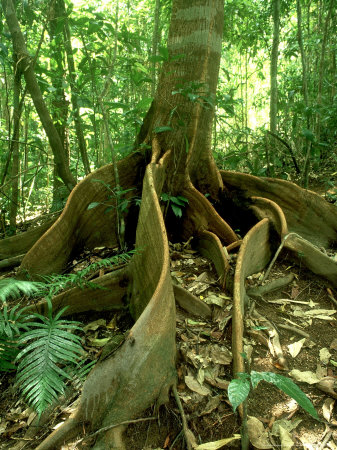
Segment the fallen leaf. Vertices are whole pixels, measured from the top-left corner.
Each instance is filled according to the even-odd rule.
[[[337,350],[337,338],[333,339],[333,340],[330,345],[330,349],[335,350]]]
[[[302,420],[298,418],[296,419],[291,420],[283,419],[276,420],[273,424],[271,433],[275,436],[279,436],[280,435],[279,428],[281,427],[289,432],[295,429],[302,421]]]
[[[294,358],[298,355],[302,348],[305,342],[306,338],[304,338],[300,340],[289,345],[288,346],[288,350],[291,356]]]
[[[322,365],[318,363],[317,365],[316,372],[315,372],[317,376],[320,380],[325,377],[327,376],[327,368],[322,366]]]
[[[273,448],[268,437],[268,433],[265,429],[261,421],[260,422],[257,418],[250,416],[247,422],[248,432],[250,441],[253,446],[259,449],[268,449]]]
[[[106,327],[106,320],[104,319],[98,319],[98,320],[91,322],[82,328],[84,332],[91,331],[95,331],[100,327]]]
[[[329,362],[331,355],[331,354],[327,348],[322,348],[319,353],[320,355],[320,360],[323,364],[327,365]]]
[[[319,382],[320,380],[317,376],[316,374],[311,371],[304,371],[302,372],[297,369],[293,369],[293,370],[289,372],[289,375],[295,379],[300,382],[304,382],[310,384],[315,384]]]
[[[241,435],[236,434],[230,438],[223,439],[216,441],[206,443],[199,445],[194,449],[196,450],[216,450],[221,448],[235,440],[241,439]]]
[[[218,407],[221,402],[221,397],[220,395],[216,395],[218,396],[211,397],[205,407],[202,412],[202,415],[206,415],[211,413],[213,411],[218,408]]]
[[[281,450],[289,450],[294,447],[294,442],[290,434],[287,430],[280,426],[279,431],[280,429],[280,436],[281,446]]]
[[[223,307],[225,306],[226,302],[226,300],[225,299],[220,297],[213,294],[207,296],[204,300],[205,303],[213,305],[216,305],[222,308]]]
[[[203,385],[205,377],[205,373],[203,368],[199,368],[197,376],[197,380],[201,386],[202,385]]]
[[[205,386],[201,386],[200,384],[193,376],[189,375],[190,376],[185,376],[184,381],[185,379],[185,384],[186,384],[188,388],[194,392],[197,392],[199,395],[206,396],[211,394],[211,391]]]
[[[209,355],[211,359],[214,363],[218,363],[224,365],[228,365],[231,363],[232,359],[232,354],[226,347],[215,344],[211,346]]]
[[[322,411],[324,419],[328,422],[332,421],[331,420],[335,402],[335,400],[331,398],[327,398],[324,402],[323,404]]]
[[[337,399],[337,394],[335,390],[336,388],[337,382],[336,378],[327,376],[329,377],[324,378],[317,383],[317,388],[334,398]]]

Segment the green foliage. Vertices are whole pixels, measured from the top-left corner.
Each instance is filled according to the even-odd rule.
[[[43,289],[41,287],[40,293],[51,298],[53,296],[66,289],[77,286],[81,288],[88,287],[95,289],[100,288],[96,283],[86,280],[86,277],[97,270],[119,264],[127,263],[136,252],[137,254],[137,250],[130,250],[129,252],[118,254],[111,257],[100,260],[90,264],[85,268],[75,273],[69,274],[53,275],[43,276],[43,278],[46,282]]]
[[[46,298],[48,305],[48,313],[47,318],[35,312],[27,313],[27,307],[21,307],[19,303],[9,310],[6,300],[10,297],[19,296],[21,292],[27,295],[42,295],[44,288],[44,283],[27,282],[11,279],[3,279],[0,286],[0,297],[3,303],[0,312],[0,371],[8,371],[17,370],[16,383],[27,401],[34,409],[40,415],[53,400],[64,391],[66,380],[73,379],[68,373],[72,365],[79,379],[83,379],[94,363],[83,366],[79,365],[79,360],[83,353],[80,337],[73,333],[77,330],[81,330],[79,322],[60,319],[67,307],[63,308],[53,316],[52,311],[51,294]]]
[[[176,196],[172,196],[166,193],[162,193],[161,195],[161,199],[163,202],[167,202],[167,205],[171,207],[172,210],[176,217],[181,218],[182,216],[183,209],[188,203],[188,199],[180,195]]]
[[[23,294],[29,296],[38,294],[43,287],[43,283],[26,281],[17,280],[12,278],[5,278],[0,281],[0,301],[1,299],[4,303],[8,297],[16,298]]]
[[[134,150],[133,143],[153,98],[161,64],[184,57],[184,55],[171,55],[166,45],[172,2],[162,1],[156,54],[153,53],[154,10],[156,2],[132,0],[119,4],[119,13],[116,19],[116,2],[98,4],[90,0],[85,5],[66,3],[66,11],[48,24],[50,40],[44,40],[39,44],[43,24],[39,17],[48,17],[50,5],[44,2],[17,8],[19,22],[24,32],[29,29],[27,46],[31,56],[39,49],[35,69],[38,81],[55,123],[64,130],[70,154],[70,168],[79,180],[85,175],[79,152],[73,105],[64,100],[77,94],[90,166],[92,170],[111,161],[101,113],[98,107],[98,98],[107,79],[113,80],[103,101],[107,112],[110,132],[118,160]],[[269,127],[270,92],[269,71],[273,27],[271,2],[256,0],[234,1],[225,1],[225,21],[222,57],[216,102],[208,94],[206,85],[197,81],[188,81],[178,78],[172,96],[183,96],[192,102],[216,110],[213,149],[219,168],[249,172],[258,175],[271,175],[291,179],[296,172],[288,153],[280,142],[266,140],[264,136]],[[278,133],[292,148],[299,167],[303,165],[308,143],[314,172],[333,167],[336,152],[337,107],[335,90],[336,66],[334,61],[337,45],[332,12],[325,28],[331,2],[311,3],[309,8],[302,8],[302,29],[307,68],[308,104],[304,101],[302,67],[297,37],[296,2],[281,2],[280,42],[278,64]],[[47,140],[30,98],[26,96],[21,124],[25,131],[25,137],[21,136],[19,153],[21,172],[19,176],[21,198],[19,202],[19,218],[23,220],[29,215],[62,208],[67,195],[56,195],[53,170],[47,148]],[[1,118],[13,107],[13,48],[3,16],[0,21],[0,71],[5,82],[1,99]],[[6,236],[10,235],[9,218],[11,191],[11,162],[0,197],[0,207],[4,209],[4,229]],[[12,130],[7,121],[0,122],[0,180],[9,154],[8,138]],[[76,76],[74,82],[63,62],[66,58],[64,33],[67,22],[70,30]],[[154,128],[155,133],[174,132],[179,127],[186,127],[186,117],[179,116],[173,107],[171,120]],[[128,194],[121,189],[110,194],[112,203],[106,207],[117,208],[113,203],[119,197],[118,207],[126,212]],[[89,208],[98,207],[93,201]]]
[[[93,202],[88,205],[87,209],[89,210],[95,208],[100,205],[106,205],[105,214],[115,209],[121,214],[126,213],[131,202],[134,201],[139,206],[141,198],[134,196],[126,198],[126,194],[134,190],[133,188],[127,189],[123,189],[120,185],[113,188],[108,184],[101,180],[93,180],[93,182],[97,182],[103,184],[108,191],[107,201],[101,202]]]
[[[64,392],[65,380],[70,378],[69,374],[60,366],[64,364],[71,364],[76,365],[83,352],[81,345],[81,338],[72,333],[77,330],[81,330],[79,322],[65,320],[59,319],[67,308],[62,308],[54,317],[52,314],[52,304],[48,298],[48,318],[36,313],[32,313],[32,321],[29,322],[29,330],[21,335],[18,340],[18,345],[25,348],[19,352],[15,360],[19,362],[17,372],[17,378],[16,382],[27,401],[37,412],[40,415],[58,396]]]
[[[16,368],[13,362],[18,352],[18,344],[17,340],[23,330],[26,331],[30,330],[28,321],[30,316],[26,314],[26,307],[20,307],[20,303],[10,309],[5,301],[9,298],[16,298],[23,294],[27,296],[31,295],[35,295],[41,291],[42,283],[30,282],[12,279],[13,278],[7,278],[0,280],[0,298],[2,302],[0,310],[0,371],[14,370]]]
[[[261,372],[251,371],[250,375],[245,373],[238,374],[238,378],[231,381],[228,388],[228,396],[234,411],[248,396],[252,386],[254,390],[260,381],[264,380],[274,385],[291,397],[307,412],[315,419],[319,420],[317,412],[309,399],[291,379],[271,372]]]

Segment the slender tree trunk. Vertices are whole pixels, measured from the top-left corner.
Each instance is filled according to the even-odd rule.
[[[0,90],[5,94],[3,99],[2,104],[3,119],[5,123],[6,129],[8,132],[7,136],[8,140],[8,155],[3,170],[1,174],[0,187],[5,183],[6,178],[8,174],[9,166],[11,159],[11,123],[10,119],[9,96],[9,92],[7,80],[6,68],[4,68],[4,89]]]
[[[336,69],[337,64],[336,63],[336,53],[335,49],[337,44],[336,40],[336,36],[337,35],[333,34],[333,44],[330,51],[331,57],[331,78],[329,78],[333,81],[330,83],[330,105],[333,105],[335,100],[336,88],[336,82],[335,84],[337,70]],[[332,14],[332,24],[331,28],[332,30],[336,30],[336,14]]]
[[[157,56],[158,50],[158,46],[160,42],[160,13],[161,7],[160,0],[156,0],[155,4],[154,19],[154,27],[152,41],[152,57],[154,58]],[[154,59],[152,63],[152,76],[151,95],[154,96],[155,94],[157,78],[157,74],[156,71],[157,67],[157,63]]]
[[[297,23],[298,27],[297,32],[297,38],[301,56],[302,70],[302,88],[305,107],[307,108],[309,104],[308,93],[308,86],[307,67],[306,56],[303,43],[302,28],[302,12],[300,0],[296,0],[297,12]],[[305,160],[303,172],[303,178],[302,182],[304,187],[307,188],[310,168],[310,160],[311,146],[309,141],[305,137]],[[307,116],[307,129],[311,128],[310,127],[310,120]]]
[[[322,44],[321,45],[321,51],[319,67],[318,89],[317,96],[317,105],[320,110],[322,103],[322,99],[323,79],[325,72],[325,61],[326,47],[328,35],[329,27],[334,0],[330,0],[329,5],[324,24]],[[318,142],[320,142],[321,124],[321,116],[320,111],[316,117],[316,138]]]
[[[25,105],[25,109],[24,130],[24,148],[23,169],[23,174],[21,186],[22,212],[23,210],[23,220],[25,223],[26,217],[26,206],[25,195],[26,176],[28,169],[28,154],[29,152],[27,143],[28,143],[29,118],[29,110],[27,106],[28,105]]]
[[[19,164],[20,166],[19,155],[20,119],[21,115],[20,106],[21,78],[21,72],[17,64],[17,58],[15,54],[14,63],[14,75],[13,98],[13,129],[14,131],[11,143],[12,163],[11,178],[12,176],[11,189],[10,220],[10,225],[13,230],[15,230],[19,199]]]
[[[278,57],[279,39],[280,17],[280,0],[273,0],[273,39],[271,56],[270,73],[270,132],[277,135],[277,118],[278,108],[277,104],[278,100],[277,75],[278,71]],[[274,139],[273,137],[269,140],[274,144],[273,147],[276,147],[275,137]],[[270,155],[267,155],[267,163],[269,168],[270,162]]]
[[[68,103],[66,99],[63,84],[65,76],[64,61],[64,41],[62,33],[58,32],[58,21],[63,18],[64,11],[60,0],[56,0],[50,4],[49,15],[49,25],[50,47],[51,64],[56,64],[56,76],[52,80],[54,90],[52,94],[52,105],[56,131],[60,137],[65,151],[68,167],[70,157],[68,149],[67,134],[66,128],[68,113]],[[57,166],[55,164],[53,174],[53,197],[51,209],[55,211],[62,209],[64,200],[64,194],[62,190],[63,183],[60,179],[60,174]]]
[[[60,8],[62,12],[64,19],[64,37],[65,47],[67,58],[71,92],[71,100],[73,109],[75,129],[76,133],[77,141],[83,165],[85,174],[90,174],[90,165],[87,152],[86,144],[83,131],[82,123],[79,110],[78,99],[77,85],[75,64],[73,56],[73,51],[71,43],[71,32],[65,7],[64,0],[60,0]]]
[[[33,68],[32,60],[28,53],[24,39],[16,15],[12,0],[2,0],[2,5],[5,15],[8,27],[12,37],[14,52],[18,55],[19,65],[25,78],[26,84],[31,96],[40,119],[48,137],[53,153],[55,162],[61,177],[66,186],[70,191],[76,185],[76,181],[69,169],[67,162],[66,154],[60,137],[58,134],[41,93]]]

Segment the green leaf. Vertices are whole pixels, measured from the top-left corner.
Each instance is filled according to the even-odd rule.
[[[166,61],[169,59],[169,52],[167,47],[160,47],[159,50],[159,52],[163,60]]]
[[[149,57],[149,61],[152,62],[162,62],[166,60],[162,57],[164,56],[158,55],[152,55]]]
[[[165,202],[168,201],[170,201],[170,197],[171,198],[167,193],[162,193],[161,196],[161,200]]]
[[[306,129],[302,129],[302,136],[306,138],[308,141],[313,142],[314,142],[315,138],[314,133],[310,130]]]
[[[168,131],[172,131],[173,130],[172,127],[168,126],[162,126],[158,127],[155,127],[154,130],[155,133],[160,133]]]
[[[143,109],[148,110],[153,100],[153,97],[145,97],[147,98],[143,98],[140,102],[137,103],[136,108],[139,109]]]
[[[87,208],[87,210],[93,209],[100,205],[100,203],[98,202],[93,202],[89,204]]]
[[[251,387],[250,383],[249,378],[243,377],[243,376],[237,379],[233,379],[230,383],[228,387],[228,397],[232,405],[234,413],[236,409],[242,402],[244,402],[248,395]]]
[[[185,207],[188,203],[188,199],[184,197],[179,195],[180,196],[175,197],[171,197],[170,200],[174,203],[181,206]]]
[[[172,203],[171,202],[171,207],[176,217],[177,217],[181,218],[182,216],[182,209],[178,206]]]
[[[314,418],[319,421],[318,413],[309,399],[305,394],[291,379],[281,375],[270,372],[259,372],[251,371],[251,381],[254,389],[260,381],[263,380],[275,385],[281,390],[292,398],[307,412]]]

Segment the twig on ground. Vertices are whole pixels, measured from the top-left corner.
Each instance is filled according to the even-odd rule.
[[[291,331],[298,334],[299,335],[304,337],[310,339],[310,335],[303,331],[293,326],[292,326],[285,324],[278,324],[278,327],[286,330]]]
[[[146,421],[155,420],[158,418],[152,416],[147,418],[142,418],[125,421],[115,424],[114,424],[101,428],[93,433],[86,435],[82,438],[77,441],[76,441],[74,449],[80,443],[99,434],[100,433],[108,431],[111,429],[115,428],[120,426],[127,425],[134,423],[142,422]]]
[[[190,429],[188,427],[186,416],[184,412],[180,398],[178,394],[176,386],[173,386],[173,392],[181,417],[183,426],[183,430],[186,442],[187,448],[188,450],[192,450],[196,445],[196,441],[194,436]]]

